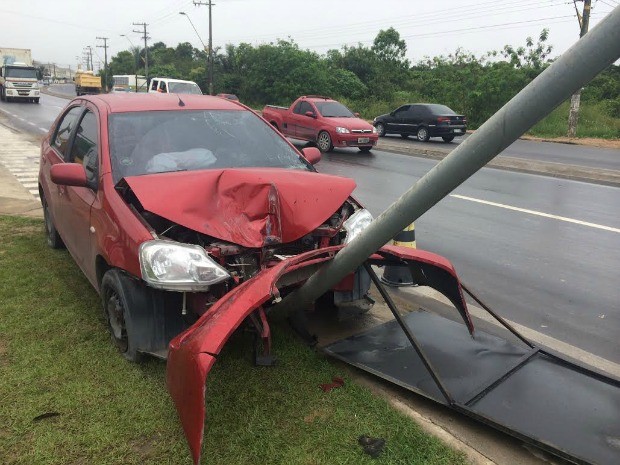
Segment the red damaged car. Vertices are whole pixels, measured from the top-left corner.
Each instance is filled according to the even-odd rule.
[[[266,121],[238,102],[207,96],[185,95],[112,94],[74,98],[54,123],[42,143],[39,181],[48,245],[57,248],[65,246],[100,295],[112,340],[124,357],[135,362],[146,353],[168,359],[167,382],[196,464],[199,460],[204,429],[206,377],[227,339],[241,324],[253,329],[257,337],[257,364],[271,364],[268,311],[285,294],[303,282],[373,221],[371,215],[351,197],[354,180],[317,173],[312,165],[321,159],[316,147],[299,151]],[[374,302],[366,295],[370,285],[369,274],[362,268],[343,280],[330,292],[338,309],[348,317],[368,310]],[[453,274],[451,267],[427,252],[386,246],[373,256],[373,263],[414,261]]]

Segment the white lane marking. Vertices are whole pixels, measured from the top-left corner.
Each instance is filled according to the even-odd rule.
[[[42,128],[43,127],[38,127],[38,129],[44,132],[48,132],[48,129]]]
[[[36,124],[32,122],[28,122],[29,125],[35,126]]]
[[[566,217],[546,213],[512,206],[498,203],[465,196],[454,194],[450,194],[451,197],[501,208],[520,212],[543,217],[576,224],[612,232],[620,233],[620,228],[616,228]]]

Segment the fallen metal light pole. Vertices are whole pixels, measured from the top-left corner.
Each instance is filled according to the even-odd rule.
[[[284,309],[305,307],[362,264],[365,260],[407,226],[418,218],[481,168],[559,105],[620,57],[620,7],[617,7],[593,29],[580,39],[556,61],[520,92],[443,160],[432,169],[395,202],[353,241],[337,254],[335,258],[307,280],[305,284],[284,298],[279,307]]]

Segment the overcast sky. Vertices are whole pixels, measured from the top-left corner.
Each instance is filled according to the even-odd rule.
[[[427,56],[447,54],[461,47],[478,55],[490,50],[498,50],[507,44],[516,46],[523,45],[527,36],[536,37],[545,26],[550,30],[549,42],[554,46],[553,56],[561,55],[579,36],[579,27],[573,3],[567,0],[438,0],[213,0],[213,47],[231,43],[249,42],[253,45],[291,37],[302,47],[323,53],[329,49],[359,43],[370,44],[379,30],[393,26],[407,42],[407,58],[415,62]],[[194,6],[192,0],[20,0],[0,0],[0,47],[31,48],[33,59],[74,68],[85,46],[102,45],[96,36],[109,37],[108,57],[130,47],[130,43],[141,44],[140,34],[134,33],[133,22],[146,22],[151,44],[160,40],[170,46],[187,41],[200,48],[201,43],[186,17],[178,14],[185,10],[206,44],[208,36],[208,7]],[[620,4],[620,0],[593,0],[590,28],[594,27],[607,13]],[[96,48],[97,52],[103,62],[103,49]],[[580,10],[584,3],[576,2]]]

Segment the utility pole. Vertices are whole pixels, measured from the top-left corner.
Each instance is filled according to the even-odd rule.
[[[107,50],[108,46],[106,41],[110,39],[106,37],[96,37],[96,39],[101,40],[103,40],[104,44],[105,45],[99,45],[96,47],[100,48],[104,48],[104,89],[107,94],[108,90],[108,71]]]
[[[143,36],[145,51],[145,76],[147,84],[148,84],[148,48],[147,41],[149,37],[148,38],[147,31],[147,23],[133,23],[134,26],[141,26],[143,27],[143,31],[139,31],[133,30],[134,33],[142,34]]]
[[[87,70],[94,71],[93,59],[92,52],[92,48],[91,46],[87,46],[86,49],[88,50],[87,55]]]
[[[212,0],[208,0],[208,3],[204,2],[199,2],[195,1],[193,2],[195,6],[209,6],[209,23],[208,58],[208,77],[209,95],[214,95],[213,88],[213,57],[212,34],[212,8],[215,4],[212,3]]]
[[[582,89],[580,89],[572,95],[570,105],[568,123],[568,130],[567,135],[570,139],[576,137],[576,133],[579,114],[580,100]],[[584,36],[588,31],[591,6],[591,0],[584,0],[583,12],[580,16],[576,3],[576,0],[573,0],[580,27],[580,38]]]

